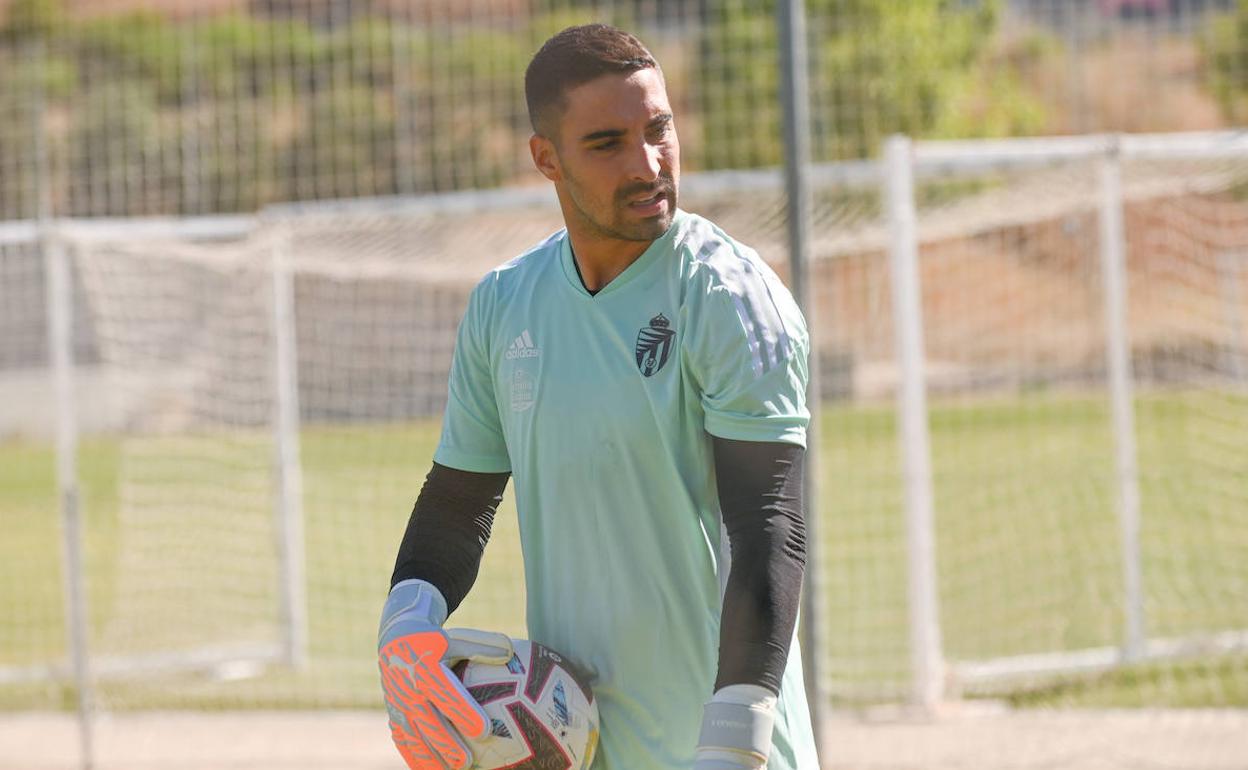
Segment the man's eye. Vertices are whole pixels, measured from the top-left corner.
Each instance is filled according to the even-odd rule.
[[[614,148],[619,142],[612,140],[605,142],[592,146],[592,150],[605,150]]]

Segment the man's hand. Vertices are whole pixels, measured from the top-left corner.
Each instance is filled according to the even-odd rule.
[[[502,634],[454,629],[445,633],[441,627],[447,615],[445,600],[436,588],[423,580],[406,580],[393,587],[383,611],[378,641],[379,665],[393,741],[411,770],[459,770],[471,765],[472,755],[462,737],[483,738],[490,729],[490,720],[448,666],[460,659],[505,664],[513,654],[510,639]]]
[[[762,686],[739,684],[722,687],[705,706],[704,713],[693,770],[764,770],[770,751],[777,699],[770,691]]]

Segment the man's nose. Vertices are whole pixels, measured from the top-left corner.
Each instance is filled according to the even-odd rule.
[[[644,181],[653,181],[658,178],[661,168],[661,157],[660,148],[645,141],[633,157],[633,168],[629,170],[635,178]]]

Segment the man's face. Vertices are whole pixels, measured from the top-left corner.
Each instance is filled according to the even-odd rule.
[[[624,75],[606,75],[566,91],[564,112],[558,119],[557,136],[550,139],[555,157],[548,172],[539,159],[539,169],[554,182],[567,203],[564,216],[575,216],[585,228],[602,237],[632,241],[651,241],[661,236],[671,225],[676,206],[679,175],[679,144],[662,76],[657,69],[648,68]]]

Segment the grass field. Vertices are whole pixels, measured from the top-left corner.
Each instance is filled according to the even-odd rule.
[[[931,421],[942,628],[946,657],[956,661],[1118,644],[1122,636],[1122,560],[1115,509],[1114,469],[1108,405],[1101,399],[1040,393],[1014,400],[937,403]],[[243,641],[276,642],[278,600],[267,442],[264,436],[231,434],[164,438],[96,438],[83,442],[80,456],[93,652],[106,657]],[[302,433],[311,665],[297,672],[274,666],[255,676],[167,674],[135,681],[103,680],[99,697],[110,708],[358,707],[378,704],[371,642],[395,550],[436,441],[436,423],[306,428]],[[1248,397],[1223,393],[1189,392],[1146,395],[1136,405],[1148,632],[1160,638],[1248,627]],[[901,475],[891,408],[828,405],[821,426],[819,537],[827,645],[819,657],[840,701],[877,702],[904,690],[907,677],[905,570]],[[52,449],[45,445],[0,444],[0,668],[59,662],[66,648]],[[1016,704],[1042,706],[1248,706],[1248,657],[1240,655],[1138,666],[1105,675],[1036,682],[1008,696]],[[500,513],[476,589],[451,623],[489,627],[523,635],[523,584],[514,507],[509,497]],[[55,708],[70,702],[63,685],[38,682],[0,686],[0,709]]]

